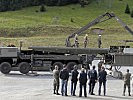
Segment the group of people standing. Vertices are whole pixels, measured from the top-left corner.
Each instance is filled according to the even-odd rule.
[[[101,87],[103,83],[104,91],[104,95],[106,95],[106,80],[107,72],[106,72],[104,67],[101,67],[101,70],[97,73],[96,69],[95,71],[95,66],[93,66],[93,68],[87,72],[86,71],[84,68],[81,68],[81,72],[79,73],[77,69],[78,69],[76,65],[75,64],[74,68],[71,73],[72,74],[71,77],[71,94],[72,96],[76,96],[75,92],[76,92],[77,83],[79,80],[79,97],[82,97],[82,88],[84,88],[84,97],[87,97],[87,81],[89,81],[88,86],[89,84],[89,94],[91,95],[95,95],[94,92],[95,83],[98,82],[99,82],[99,86],[98,95],[101,95]],[[61,79],[61,95],[64,96],[68,96],[67,92],[67,88],[69,77],[69,71],[67,70],[67,66],[64,66],[64,67],[60,72],[58,67],[56,64],[54,71],[53,69],[54,85],[54,94],[60,95],[59,92],[59,82],[60,84],[59,80]]]
[[[83,40],[84,48],[86,48],[89,42],[88,35],[87,33],[84,37],[84,42]],[[77,47],[78,48],[79,47],[78,36],[76,33],[74,39],[74,43],[73,47]],[[101,35],[98,35],[98,48],[101,48],[102,41],[101,40]]]

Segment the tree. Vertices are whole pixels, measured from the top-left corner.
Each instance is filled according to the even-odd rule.
[[[131,12],[131,16],[133,19],[133,8]]]
[[[40,10],[40,12],[45,12],[46,10],[45,6],[43,5],[41,5]]]
[[[80,5],[83,9],[85,6],[85,1],[83,0],[79,0]]]
[[[130,14],[130,9],[128,3],[125,10],[126,15],[127,14]]]

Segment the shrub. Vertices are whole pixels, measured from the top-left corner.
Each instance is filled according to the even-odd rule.
[[[45,12],[46,10],[45,6],[43,5],[41,5],[40,10],[40,12]]]

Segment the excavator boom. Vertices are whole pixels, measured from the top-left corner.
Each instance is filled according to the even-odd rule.
[[[94,20],[83,27],[78,30],[67,37],[65,45],[67,46],[65,47],[71,47],[71,44],[70,39],[75,37],[76,33],[78,35],[82,34],[82,32],[86,30],[92,26],[96,25],[97,24],[108,20],[112,18],[115,18],[127,31],[133,35],[133,31],[120,19],[116,16],[115,15],[114,13],[108,13],[108,12],[100,16]]]

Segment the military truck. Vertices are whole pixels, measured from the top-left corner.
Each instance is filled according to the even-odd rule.
[[[68,69],[68,70],[72,70],[74,65],[81,64],[86,65],[91,64],[93,60],[96,56],[98,54],[106,54],[108,53],[108,49],[104,49],[84,48],[80,48],[62,47],[42,47],[36,46],[38,47],[30,47],[26,50],[22,50],[16,47],[0,47],[0,69],[2,73],[7,74],[12,70],[15,69],[20,71],[21,73],[26,74],[30,71],[33,70],[38,70],[38,68],[42,68],[49,69],[53,70],[54,66],[57,65],[58,65],[61,70],[63,68],[63,64],[66,64]]]

